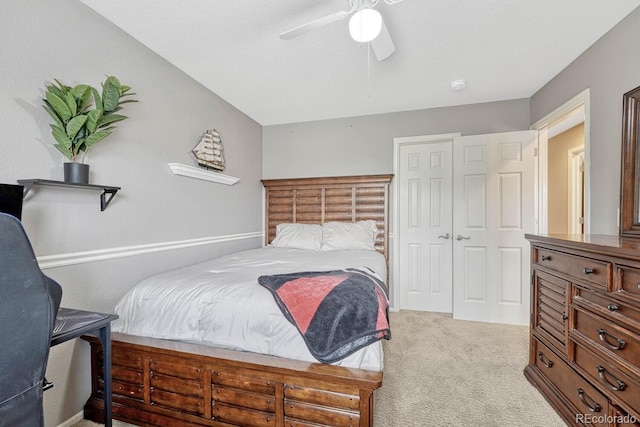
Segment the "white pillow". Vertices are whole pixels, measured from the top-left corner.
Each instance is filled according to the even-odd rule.
[[[322,250],[375,250],[375,242],[378,231],[375,221],[370,220],[353,223],[339,222],[328,222],[322,225]]]
[[[322,243],[322,227],[317,224],[285,223],[277,224],[276,231],[276,236],[271,243],[272,246],[288,248],[293,248],[309,250],[320,250]]]

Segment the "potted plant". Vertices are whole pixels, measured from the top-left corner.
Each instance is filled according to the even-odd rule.
[[[96,88],[85,84],[79,84],[73,87],[67,86],[55,79],[55,83],[47,86],[43,106],[55,122],[51,124],[52,134],[56,142],[55,147],[71,161],[64,164],[65,182],[88,183],[89,165],[82,162],[89,148],[109,136],[115,128],[113,124],[123,120],[128,117],[115,113],[122,109],[122,104],[137,101],[128,97],[136,93],[130,93],[131,88],[122,84],[115,76],[108,76],[102,84],[101,95]]]

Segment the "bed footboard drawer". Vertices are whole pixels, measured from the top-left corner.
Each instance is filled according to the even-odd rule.
[[[294,401],[302,401],[308,403],[333,407],[339,407],[352,410],[357,410],[360,406],[360,400],[359,396],[306,387],[286,384],[285,386],[284,393],[285,398]]]
[[[285,417],[291,421],[295,420],[306,421],[323,425],[342,426],[360,426],[360,419],[358,413],[324,406],[309,404],[292,400],[285,399],[284,411]]]
[[[236,369],[233,374],[229,372],[215,370],[212,374],[212,382],[214,386],[223,386],[230,388],[275,396],[275,381],[267,378],[262,378],[259,372],[244,372]]]
[[[244,426],[267,427],[271,427],[276,425],[276,419],[275,414],[262,412],[217,402],[214,402],[213,409],[214,420],[231,424],[231,425]]]
[[[267,395],[233,389],[224,387],[214,386],[213,393],[214,409],[217,402],[226,403],[232,403],[237,406],[243,407],[271,413],[275,413],[275,397]]]
[[[276,399],[275,395],[276,381],[265,377],[263,372],[249,370],[237,369],[230,372],[226,370],[214,370],[211,377],[212,389],[211,399],[213,419],[235,425],[270,426],[275,425]]]
[[[361,401],[358,390],[350,387],[336,387],[333,391],[309,386],[313,384],[300,385],[296,384],[284,384],[284,414],[286,419],[285,426],[314,426],[320,424],[347,426],[360,426],[360,413]]]
[[[173,358],[165,358],[161,359],[157,358],[151,358],[149,361],[149,370],[154,373],[154,376],[160,374],[172,377],[199,382],[203,381],[204,370],[202,366],[198,364],[188,365],[180,365],[177,360]]]
[[[142,400],[144,396],[143,391],[144,384],[142,371],[138,369],[133,369],[129,367],[117,365],[112,365],[112,388],[114,395],[120,395],[135,399]],[[99,388],[103,391],[103,385],[101,382]]]
[[[120,396],[130,399],[134,399],[142,402],[144,398],[144,371],[143,362],[140,358],[127,354],[120,354],[112,358],[112,389],[115,400]],[[98,359],[100,375],[102,375],[103,363],[103,355],[101,347],[95,355]],[[93,385],[94,393],[99,391],[104,392],[104,385],[102,381]]]
[[[195,397],[201,399],[204,397],[204,388],[201,381],[187,380],[186,379],[163,375],[154,372],[150,379],[150,385],[153,390],[169,390],[175,393],[178,393],[185,396]]]
[[[204,408],[202,404],[202,399],[181,394],[160,390],[152,389],[150,392],[150,404],[155,406],[174,409],[177,409],[183,412],[201,416],[204,414]]]

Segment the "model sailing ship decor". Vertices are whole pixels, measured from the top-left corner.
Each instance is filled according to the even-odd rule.
[[[240,179],[235,177],[226,175],[222,173],[225,168],[225,161],[223,153],[224,149],[221,140],[220,135],[215,129],[205,131],[200,137],[197,145],[191,150],[191,154],[197,162],[198,166],[192,166],[179,163],[169,163],[168,166],[175,175],[180,175],[227,185],[235,185]]]
[[[225,162],[223,154],[223,147],[219,133],[215,129],[205,131],[201,136],[198,143],[192,151],[199,166],[221,172],[225,170]]]

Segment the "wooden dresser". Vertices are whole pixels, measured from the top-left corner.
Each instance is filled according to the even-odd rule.
[[[544,396],[569,425],[592,425],[615,426],[640,425],[640,241],[636,239],[624,240],[617,236],[595,235],[526,235],[532,246],[531,320],[529,365],[525,369],[525,376]]]

